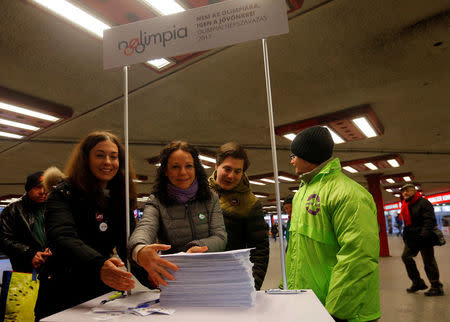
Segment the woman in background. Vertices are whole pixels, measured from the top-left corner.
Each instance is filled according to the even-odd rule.
[[[125,159],[124,148],[115,135],[108,132],[93,132],[83,139],[74,150],[63,174],[53,166],[44,173],[44,185],[51,190],[47,202],[45,214],[45,224],[48,244],[53,252],[52,259],[41,273],[41,283],[38,304],[36,309],[38,318],[69,308],[113,290],[127,291],[134,287],[131,273],[119,268],[125,265],[119,258],[113,257],[114,248],[122,259],[126,260],[125,172]],[[130,168],[130,209],[134,209],[135,193],[133,181],[133,172]]]
[[[145,207],[143,216],[130,238],[129,247],[133,261],[145,269],[148,274],[148,281],[151,287],[167,284],[163,277],[173,280],[173,276],[168,270],[178,270],[177,266],[158,256],[158,250],[165,253],[188,252],[224,251],[226,245],[227,237],[218,197],[208,186],[207,177],[198,157],[198,152],[192,145],[182,141],[173,141],[164,148],[160,155],[160,166],[157,172],[157,179],[152,193]],[[147,281],[141,280],[143,284],[148,286]]]

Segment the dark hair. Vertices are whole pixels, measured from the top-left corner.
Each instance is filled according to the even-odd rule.
[[[244,149],[239,143],[235,142],[228,142],[219,147],[219,148],[216,153],[216,158],[217,166],[221,164],[227,157],[230,157],[244,160],[243,170],[244,172],[249,168],[250,164],[246,151]]]
[[[69,182],[84,193],[90,199],[98,200],[102,198],[103,193],[98,180],[91,172],[89,164],[89,156],[90,152],[98,143],[109,140],[117,146],[119,154],[119,168],[117,174],[109,181],[107,186],[110,191],[111,200],[125,200],[125,153],[124,148],[117,137],[112,133],[104,131],[97,131],[91,133],[79,142],[73,151],[66,166],[65,171]],[[134,172],[130,161],[129,166],[129,183],[131,210],[135,206],[136,198],[135,185],[133,181],[134,176]]]
[[[195,198],[200,201],[211,200],[211,194],[208,183],[206,174],[198,156],[198,152],[195,147],[184,141],[172,141],[161,151],[159,159],[161,166],[157,169],[156,181],[152,191],[159,200],[161,202],[166,205],[172,204],[174,200],[170,198],[167,192],[167,185],[169,181],[165,173],[167,169],[169,156],[175,151],[180,150],[190,153],[194,161],[195,175],[198,182],[198,190]]]

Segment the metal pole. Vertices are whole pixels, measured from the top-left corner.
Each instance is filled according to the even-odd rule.
[[[126,246],[128,250],[128,241],[130,234],[130,224],[129,219],[130,213],[129,190],[129,149],[128,126],[128,66],[124,66],[123,69],[124,85],[123,83],[124,105],[124,134],[125,156],[125,199],[126,205],[125,209],[126,229]],[[131,264],[127,258],[127,268],[130,273],[131,271]],[[127,292],[130,296],[131,291]]]
[[[285,265],[284,244],[281,213],[280,195],[278,173],[278,169],[274,125],[273,110],[271,89],[269,61],[268,57],[267,40],[263,37],[262,42],[264,60],[266,88],[268,107],[269,120],[270,132],[271,143],[272,157],[274,176],[275,183],[276,201],[277,210],[278,218],[278,228],[280,235],[280,250],[281,264],[283,283],[283,289],[287,290],[286,273]]]

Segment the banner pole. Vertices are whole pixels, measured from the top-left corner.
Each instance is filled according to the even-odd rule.
[[[272,157],[274,176],[275,183],[276,201],[277,210],[278,218],[278,229],[280,237],[280,248],[281,266],[283,282],[283,289],[286,290],[287,288],[286,273],[285,265],[284,242],[282,225],[281,210],[280,194],[278,174],[278,168],[275,136],[272,98],[270,78],[270,73],[267,44],[267,41],[264,37],[262,40],[262,45],[264,58],[265,76],[266,84],[266,88],[268,107],[269,120],[270,132],[271,143]]]
[[[129,181],[129,149],[128,126],[128,66],[123,66],[123,74],[124,80],[123,84],[124,104],[124,132],[125,160],[125,202],[126,202],[125,206],[126,234],[126,246],[128,250],[128,242],[130,234],[130,212]],[[131,271],[131,266],[130,262],[127,257],[127,268],[130,273]],[[129,296],[131,293],[131,290],[127,292]]]

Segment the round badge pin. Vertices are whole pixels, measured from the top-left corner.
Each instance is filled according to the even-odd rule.
[[[205,220],[206,216],[204,214],[200,213],[198,216],[200,220]]]
[[[107,223],[103,222],[101,223],[100,223],[99,227],[100,231],[104,232],[105,231],[109,228],[108,227]]]

